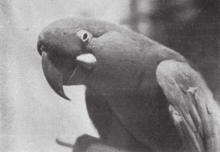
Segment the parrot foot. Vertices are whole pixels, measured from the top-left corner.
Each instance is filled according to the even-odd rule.
[[[88,148],[89,147],[94,144],[97,143],[97,145],[101,144],[102,143],[99,139],[86,134],[83,135],[78,137],[76,140],[75,144],[69,142],[61,138],[56,138],[56,141],[59,145],[71,148],[73,149],[73,152],[86,152]]]
[[[88,148],[89,147],[93,144],[98,143],[96,144],[100,143],[101,145],[101,143],[100,139],[99,139],[95,137],[90,136],[90,135],[85,134],[77,138],[75,143],[74,145],[73,152],[86,152]]]
[[[129,152],[127,151],[113,147],[110,146],[105,143],[101,140],[95,137],[90,136],[90,135],[85,134],[77,138],[75,144],[73,144],[67,141],[60,139],[62,138],[57,138],[56,141],[59,145],[71,148],[73,149],[73,152]]]

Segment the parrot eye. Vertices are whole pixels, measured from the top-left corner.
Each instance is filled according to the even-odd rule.
[[[85,30],[81,30],[77,32],[77,36],[84,42],[82,43],[86,43],[86,44],[90,42],[92,38],[93,37],[91,33]]]

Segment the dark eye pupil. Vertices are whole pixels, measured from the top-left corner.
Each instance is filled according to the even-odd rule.
[[[86,40],[88,36],[88,34],[86,33],[84,33],[83,38],[83,40]]]

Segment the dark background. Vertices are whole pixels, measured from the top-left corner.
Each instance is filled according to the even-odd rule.
[[[155,40],[179,52],[192,62],[202,74],[205,78],[209,86],[214,93],[217,100],[220,100],[220,70],[219,49],[220,44],[219,40],[220,36],[219,13],[219,0],[160,0],[150,1],[151,9],[150,11],[146,11],[146,6],[149,5],[149,2],[145,0],[131,0],[130,5],[130,14],[124,23],[129,25],[131,29],[146,35]]]

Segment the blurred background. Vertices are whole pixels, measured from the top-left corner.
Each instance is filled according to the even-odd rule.
[[[42,28],[55,20],[66,17],[79,17],[96,18],[122,25],[147,36],[179,52],[192,62],[203,75],[214,94],[216,100],[220,101],[220,56],[219,52],[220,48],[219,2],[218,0],[117,0],[58,0],[54,1],[50,0],[1,0],[0,3],[0,72],[0,151],[5,152],[41,152],[45,151],[52,152],[70,152],[70,149],[57,145],[55,141],[55,137],[61,137],[66,140],[74,143],[76,137],[86,133],[97,137],[97,133],[88,117],[85,106],[84,95],[85,88],[83,86],[69,87],[65,87],[66,94],[71,98],[71,102],[65,100],[56,95],[49,86],[44,77],[41,66],[41,59],[36,49],[36,45],[37,37]]]

